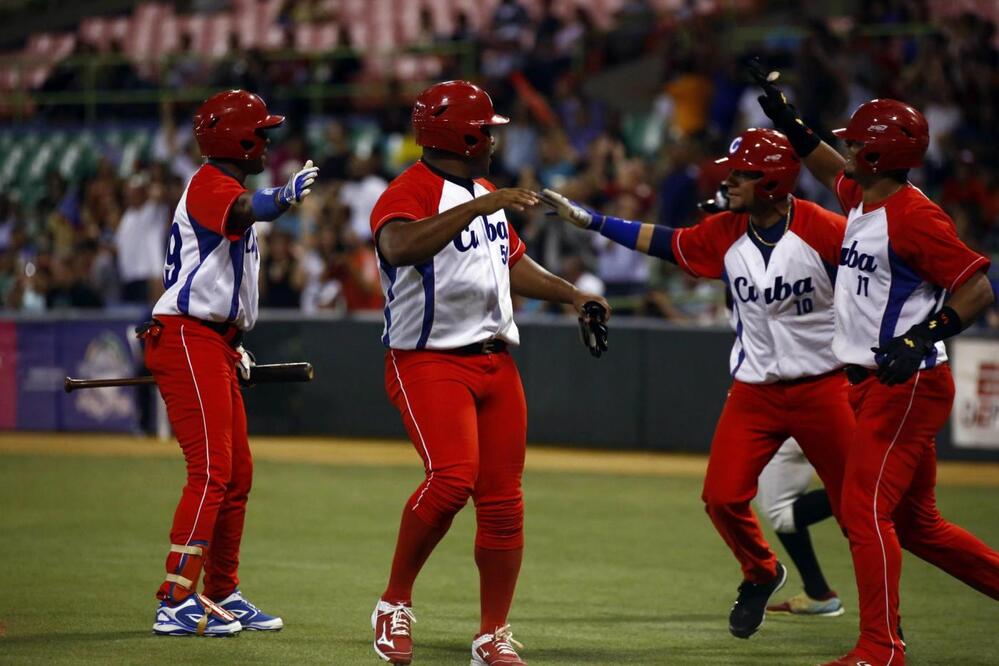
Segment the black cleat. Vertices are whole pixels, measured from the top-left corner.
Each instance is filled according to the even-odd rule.
[[[787,578],[787,571],[785,566],[777,562],[777,576],[770,583],[756,584],[744,580],[738,589],[739,595],[731,611],[729,619],[730,631],[736,638],[747,639],[755,633],[763,623],[765,616],[765,609],[772,596],[783,587]]]

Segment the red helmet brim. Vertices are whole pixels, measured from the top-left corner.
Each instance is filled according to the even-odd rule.
[[[276,127],[282,125],[285,121],[285,116],[270,114],[258,123],[258,128],[264,129]]]

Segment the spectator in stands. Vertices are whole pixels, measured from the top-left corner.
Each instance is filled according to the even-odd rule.
[[[607,42],[608,61],[617,64],[634,59],[644,52],[647,38],[651,35],[656,25],[656,16],[655,11],[648,0],[625,0],[615,14],[615,25],[608,37]]]
[[[558,81],[556,95],[556,108],[564,129],[573,148],[580,154],[585,154],[591,143],[605,132],[605,115],[603,106],[599,101],[587,98],[573,87],[573,79],[567,76]]]
[[[696,142],[688,139],[664,150],[666,173],[658,188],[657,198],[659,209],[657,220],[659,224],[675,228],[690,226],[694,222],[696,215],[696,205],[701,198],[698,183],[700,172],[698,166],[701,155]]]
[[[325,137],[327,149],[325,156],[320,163],[320,171],[323,175],[323,180],[329,182],[343,181],[347,179],[349,172],[349,165],[352,154],[350,140],[345,125],[337,119],[333,119],[327,124]]]
[[[75,308],[102,308],[105,304],[105,299],[92,282],[92,269],[99,249],[96,241],[89,240],[78,243],[72,254],[65,262],[53,263],[52,285],[46,294],[46,309],[70,307]]]
[[[606,292],[604,282],[588,269],[582,256],[578,254],[569,254],[563,258],[561,269],[559,273],[561,277],[581,291],[603,296]],[[560,309],[567,314],[575,314],[575,309],[570,305],[563,304]]]
[[[377,153],[365,158],[355,155],[349,159],[349,178],[340,189],[339,202],[349,210],[349,226],[354,237],[365,242],[371,240],[370,216],[376,202],[388,186],[387,180],[382,176],[380,167],[381,161]]]
[[[363,73],[364,65],[361,52],[354,47],[352,34],[347,25],[341,25],[338,29],[337,45],[330,66],[330,75],[328,80],[331,85],[349,85],[355,83]],[[335,107],[341,109],[345,108],[342,103]],[[348,100],[345,94],[340,101]]]
[[[267,238],[266,252],[262,260],[261,273],[261,307],[278,308],[299,308],[301,304],[301,296],[305,281],[305,273],[298,256],[298,249],[295,244],[295,239],[291,232],[283,227],[280,222],[275,224]]]
[[[610,299],[625,299],[625,302],[615,301],[615,314],[633,314],[643,307],[650,277],[648,257],[632,251],[601,236],[594,236],[593,243],[597,256],[597,274],[606,286],[606,296]],[[608,214],[624,219],[641,220],[644,216],[640,199],[634,194],[622,191],[611,203]]]
[[[210,78],[211,86],[215,88],[236,88],[250,90],[268,99],[273,98],[267,74],[266,61],[262,52],[258,49],[240,49],[238,35],[231,33],[229,39],[226,58],[220,60]]]
[[[498,41],[506,43],[523,44],[531,21],[527,10],[516,0],[501,0],[494,11],[491,23],[493,37]]]
[[[289,135],[279,146],[269,153],[268,168],[272,185],[276,187],[282,186],[292,174],[301,169],[307,158],[306,140],[300,129],[294,129]]]
[[[714,86],[712,81],[692,59],[680,61],[664,87],[659,103],[667,107],[669,111],[662,114],[670,118],[670,134],[678,140],[697,136],[707,128],[709,107],[714,93]]]
[[[336,218],[331,227],[335,235],[332,253],[327,257],[326,274],[329,279],[336,280],[341,285],[341,297],[347,312],[374,311],[381,311],[385,305],[381,289],[378,264],[372,244],[363,240],[356,234],[348,218],[341,216]]]
[[[146,305],[154,303],[162,292],[162,273],[167,241],[167,231],[170,221],[170,210],[165,199],[166,193],[161,183],[150,183],[146,173],[137,173],[128,180],[126,191],[126,206],[114,232],[114,245],[116,253],[118,273],[121,283],[121,300],[125,303]]]
[[[538,128],[531,120],[526,104],[518,101],[510,114],[511,122],[506,125],[498,127],[495,132],[499,146],[499,161],[502,169],[509,174],[520,174],[524,168],[536,169],[540,163],[538,144]]]
[[[314,239],[314,245],[305,256],[303,263],[303,270],[305,274],[305,284],[303,288],[300,302],[303,312],[310,313],[333,309],[340,305],[344,309],[341,298],[342,287],[339,281],[333,277],[328,269],[328,265],[332,257],[338,252],[334,216],[346,216],[348,212],[331,197],[323,205],[320,215],[320,221]]]
[[[193,38],[190,33],[184,32],[181,36],[178,51],[168,58],[167,70],[165,79],[167,84],[174,89],[180,89],[203,86],[209,73],[201,56],[196,50]]]
[[[544,187],[555,189],[563,186],[567,180],[576,174],[576,155],[564,132],[558,128],[550,128],[542,135],[539,146],[541,164],[537,174],[540,184]]]

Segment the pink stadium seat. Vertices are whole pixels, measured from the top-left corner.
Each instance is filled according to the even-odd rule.
[[[205,24],[205,33],[204,37],[207,41],[207,48],[203,52],[212,57],[216,58],[224,56],[227,52],[231,33],[232,33],[234,24],[233,17],[227,13],[218,13],[207,17]]]

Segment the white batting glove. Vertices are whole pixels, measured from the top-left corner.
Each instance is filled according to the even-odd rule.
[[[310,188],[318,176],[319,168],[313,165],[313,161],[309,160],[305,164],[302,169],[293,174],[286,185],[281,188],[278,193],[278,200],[281,205],[286,207],[290,206],[297,205],[307,196],[312,192]]]
[[[254,355],[241,345],[235,350],[240,354],[240,358],[236,366],[237,371],[242,382],[250,382],[252,369],[256,365]]]
[[[592,229],[596,228],[592,212],[568,199],[563,195],[551,189],[545,189],[538,195],[542,202],[551,207],[557,216],[564,220],[569,222],[578,227],[585,229]]]

